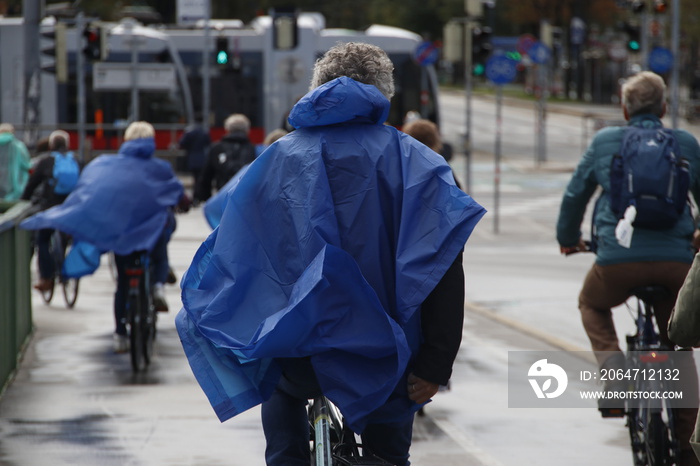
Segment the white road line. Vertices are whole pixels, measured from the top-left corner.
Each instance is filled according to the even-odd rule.
[[[484,450],[478,446],[470,436],[449,420],[431,417],[434,423],[447,435],[463,449],[468,454],[479,462],[477,466],[503,466],[503,464],[494,458]]]

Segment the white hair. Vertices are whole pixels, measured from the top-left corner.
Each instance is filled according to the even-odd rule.
[[[127,128],[125,132],[124,139],[126,141],[143,138],[150,138],[155,136],[155,131],[152,125],[145,121],[137,121],[130,124]]]
[[[250,121],[245,115],[241,114],[233,114],[227,117],[224,123],[224,127],[225,131],[229,133],[235,131],[241,131],[247,133],[250,129]]]

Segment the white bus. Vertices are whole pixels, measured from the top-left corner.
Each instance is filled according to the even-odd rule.
[[[363,31],[326,28],[323,16],[316,13],[301,13],[290,22],[279,22],[272,16],[257,17],[248,26],[237,20],[211,20],[209,31],[209,123],[212,140],[223,136],[223,120],[232,113],[243,113],[251,119],[253,142],[260,143],[267,133],[283,125],[287,114],[298,98],[308,91],[313,66],[317,58],[338,42],[358,41],[371,43],[385,49],[395,65],[396,94],[392,101],[389,123],[400,127],[407,112],[414,111],[438,123],[437,77],[432,65],[420,66],[414,58],[415,49],[423,41],[419,35],[399,28],[375,25]],[[133,101],[131,64],[138,62],[138,118],[155,124],[158,149],[173,149],[187,123],[202,119],[205,69],[204,62],[205,33],[201,24],[188,27],[160,26],[147,27],[124,23],[101,23],[107,29],[108,53],[101,62],[85,61],[86,139],[89,147],[98,150],[116,150],[121,142],[121,131],[130,117]],[[52,74],[42,73],[41,100],[41,123],[42,133],[58,126],[76,133],[78,117],[77,51],[82,49],[82,32],[68,26],[65,33],[67,78],[63,83]],[[22,127],[22,49],[16,41],[22,41],[21,20],[0,19],[0,76],[3,93],[0,102],[0,121],[7,121]],[[228,63],[220,65],[215,61],[218,44],[223,44],[228,50]]]

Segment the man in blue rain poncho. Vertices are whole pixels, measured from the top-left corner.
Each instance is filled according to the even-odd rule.
[[[102,252],[114,251],[118,273],[117,288],[114,301],[115,327],[114,343],[116,352],[125,352],[128,348],[125,311],[128,282],[124,271],[126,258],[132,253],[139,251],[153,251],[156,246],[167,240],[169,232],[165,228],[172,213],[171,209],[182,199],[183,187],[168,163],[153,157],[155,151],[154,128],[149,122],[137,121],[127,127],[124,137],[125,141],[116,155],[102,155],[88,164],[82,172],[77,185],[62,204],[39,213],[22,222],[20,226],[26,229],[36,229],[53,228],[72,235],[75,244],[63,266],[76,269],[75,274],[69,271],[68,275],[78,276],[92,273],[99,264],[99,257]],[[165,282],[165,276],[154,280]],[[166,276],[168,267],[166,262],[164,266]]]
[[[305,410],[306,400],[322,392],[338,406],[351,427],[362,434],[363,446],[393,464],[408,465],[413,415],[449,378],[461,338],[464,295],[462,248],[485,210],[456,187],[450,168],[440,156],[412,138],[385,124],[394,90],[391,61],[380,48],[367,44],[349,43],[332,48],[316,63],[311,91],[294,106],[288,120],[297,130],[276,142],[251,165],[228,196],[221,223],[200,248],[182,282],[183,309],[175,321],[192,370],[222,421],[262,402],[262,421],[267,442],[266,459],[269,465],[309,465],[308,425]]]

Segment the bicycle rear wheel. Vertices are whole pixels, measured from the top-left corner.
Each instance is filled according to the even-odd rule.
[[[649,412],[647,422],[647,436],[646,446],[648,462],[650,466],[669,466],[678,464],[679,454],[678,447],[673,425],[673,420],[671,412],[667,405],[659,412]]]
[[[52,279],[50,288],[45,290],[41,290],[40,293],[42,297],[43,300],[47,305],[51,303],[53,297],[55,285],[55,280]]]
[[[627,424],[629,431],[633,457],[634,466],[647,466],[647,454],[644,443],[645,441],[645,436],[644,432],[645,423],[639,408],[630,408],[627,413]]]
[[[63,294],[67,307],[71,309],[73,308],[77,300],[78,293],[79,287],[79,279],[73,278],[68,279],[64,279],[62,283]]]
[[[143,333],[143,327],[142,320],[143,320],[141,307],[142,305],[140,297],[136,293],[131,293],[128,299],[129,325],[130,327],[129,335],[130,339],[130,352],[132,368],[134,372],[141,372],[145,370],[148,364],[146,360]]]
[[[669,466],[678,464],[680,453],[679,445],[676,438],[672,412],[667,399],[663,401],[661,408],[652,409],[649,405],[640,407],[628,409],[628,426],[630,435],[633,457],[635,466]]]

